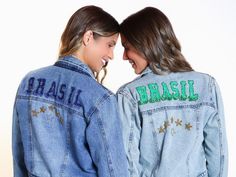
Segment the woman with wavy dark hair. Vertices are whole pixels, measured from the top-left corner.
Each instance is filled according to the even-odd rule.
[[[117,94],[123,128],[123,136],[129,167],[130,176],[135,177],[208,177],[227,177],[227,145],[225,129],[223,105],[219,88],[214,78],[207,74],[196,72],[186,60],[181,51],[180,45],[176,37],[169,19],[157,8],[147,7],[126,18],[120,25],[122,45],[124,46],[124,51],[123,58],[130,62],[136,74],[141,76],[123,86],[118,90]]]
[[[110,91],[97,82],[94,73],[99,73],[113,57],[113,52],[119,33],[119,24],[112,16],[100,8],[95,6],[85,6],[76,11],[70,18],[61,38],[61,42],[59,54],[59,58],[55,64],[50,66],[33,71],[27,74],[22,81],[17,92],[14,108],[13,123],[12,146],[14,166],[14,177],[29,177],[60,177],[64,176],[69,177],[124,177],[128,176],[127,166],[121,131],[120,121],[117,109],[117,101],[115,95]]]

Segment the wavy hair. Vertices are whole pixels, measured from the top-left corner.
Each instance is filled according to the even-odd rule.
[[[59,58],[62,57],[69,55],[73,55],[80,47],[82,44],[82,39],[85,32],[89,30],[93,31],[94,35],[94,39],[101,37],[108,37],[113,35],[119,32],[119,24],[109,13],[105,12],[102,8],[95,6],[84,6],[76,11],[70,18],[62,35],[59,50]],[[104,74],[101,80],[99,80],[99,73],[94,73],[95,76],[98,82],[102,83],[106,75],[107,71],[106,72],[106,67],[103,67],[104,73]]]
[[[190,65],[182,54],[181,51],[181,46],[176,37],[171,24],[169,20],[161,11],[156,8],[152,7],[147,7],[133,14],[125,19],[120,25],[120,29],[121,33],[126,39],[148,62],[150,67],[154,73],[164,75],[162,74],[173,72],[177,72],[194,71]]]

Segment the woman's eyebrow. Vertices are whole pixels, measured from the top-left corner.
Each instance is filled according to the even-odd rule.
[[[114,45],[116,45],[116,41],[115,42],[114,40],[110,42]]]

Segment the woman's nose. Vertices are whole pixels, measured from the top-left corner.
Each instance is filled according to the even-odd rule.
[[[112,60],[113,58],[113,50],[110,50],[108,54],[109,59]]]
[[[126,51],[124,49],[123,56],[123,60],[127,60],[128,59]]]

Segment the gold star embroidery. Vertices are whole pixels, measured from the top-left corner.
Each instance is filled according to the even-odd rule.
[[[164,128],[167,129],[168,127],[169,125],[170,127],[169,121],[165,121],[164,124]]]
[[[59,120],[62,125],[64,121],[62,117],[59,117]]]
[[[159,133],[164,133],[165,130],[166,129],[161,126],[159,129]]]
[[[190,132],[190,130],[192,127],[193,126],[189,123],[187,124],[185,124],[185,129],[189,130]]]
[[[182,126],[182,120],[178,119],[175,121],[176,125],[177,126]]]
[[[60,113],[56,111],[55,114],[58,118],[60,117]]]
[[[52,105],[51,105],[48,107],[50,111],[54,111],[55,107]]]
[[[33,110],[32,109],[31,113],[33,117],[37,117],[38,113],[37,111]]]
[[[45,107],[41,107],[40,110],[40,112],[44,113],[46,111]]]

